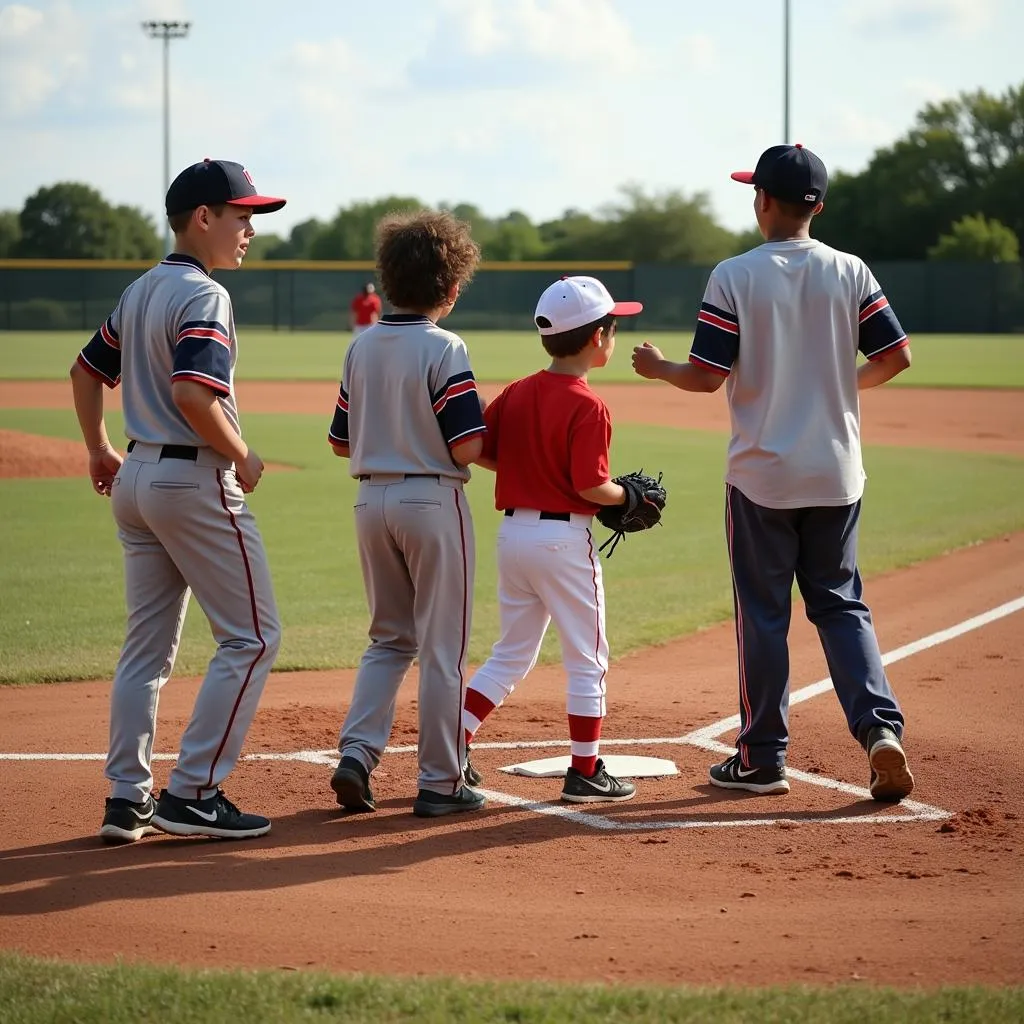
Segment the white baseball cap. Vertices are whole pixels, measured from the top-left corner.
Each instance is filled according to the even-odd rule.
[[[586,276],[566,276],[551,285],[542,293],[535,311],[535,323],[541,335],[554,335],[575,329],[595,322],[610,314],[616,316],[630,316],[639,314],[644,306],[637,301],[616,302],[602,283],[595,278]]]

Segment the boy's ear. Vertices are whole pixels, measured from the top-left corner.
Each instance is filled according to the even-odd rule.
[[[450,304],[454,304],[458,299],[460,292],[460,286],[458,282],[455,282],[449,289],[447,295],[447,299]]]
[[[598,327],[595,331],[589,342],[590,345],[599,348],[603,345],[603,340],[602,342],[604,332],[603,328]]]

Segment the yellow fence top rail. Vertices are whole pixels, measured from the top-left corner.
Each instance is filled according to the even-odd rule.
[[[0,270],[122,270],[127,269],[143,271],[151,267],[154,261],[136,260],[44,259],[0,259]],[[539,261],[505,262],[484,261],[480,266],[480,271],[549,271],[554,272],[630,270],[634,267],[632,261]],[[251,262],[243,265],[244,270],[343,271],[373,272],[376,268],[372,261],[311,261],[268,260]]]

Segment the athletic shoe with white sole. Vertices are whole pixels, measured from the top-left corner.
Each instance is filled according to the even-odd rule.
[[[785,766],[762,766],[747,768],[743,766],[738,752],[721,763],[712,766],[709,771],[709,780],[712,785],[721,788],[742,790],[764,795],[789,793],[790,787],[786,775]]]
[[[202,800],[191,800],[174,796],[164,789],[160,795],[152,820],[154,825],[163,832],[178,836],[199,836],[229,839],[255,838],[267,834],[271,828],[271,821],[263,816],[243,813],[229,801],[220,790],[213,796]]]
[[[603,760],[597,759],[594,774],[588,777],[571,766],[567,769],[561,797],[563,801],[574,803],[621,802],[630,800],[635,796],[636,788],[633,783],[616,778],[608,773]]]
[[[865,745],[867,750],[871,773],[869,790],[873,799],[884,802],[897,802],[910,794],[914,787],[914,780],[908,766],[907,758],[897,735],[892,729],[885,727],[875,727],[868,731]]]
[[[464,784],[454,795],[446,795],[421,789],[413,805],[413,814],[419,817],[437,817],[455,813],[482,810],[486,804],[486,799],[482,794]]]
[[[157,832],[152,823],[154,812],[154,803],[151,797],[147,797],[146,801],[138,803],[121,798],[106,798],[105,811],[99,835],[103,842],[109,844],[125,844],[135,842],[147,835]]]
[[[331,787],[335,793],[337,802],[341,806],[352,813],[372,812],[376,811],[376,804],[369,782],[369,773],[360,761],[350,756],[342,756],[331,780]]]

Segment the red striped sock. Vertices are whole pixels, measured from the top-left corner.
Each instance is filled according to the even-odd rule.
[[[470,744],[478,727],[471,729],[466,721],[466,712],[481,724],[496,706],[491,700],[478,691],[471,688],[466,691],[464,702],[464,709],[463,722],[466,744]]]
[[[571,744],[571,766],[586,777],[593,776],[596,770],[598,747],[603,719],[599,717],[582,716],[569,714],[568,719]]]

